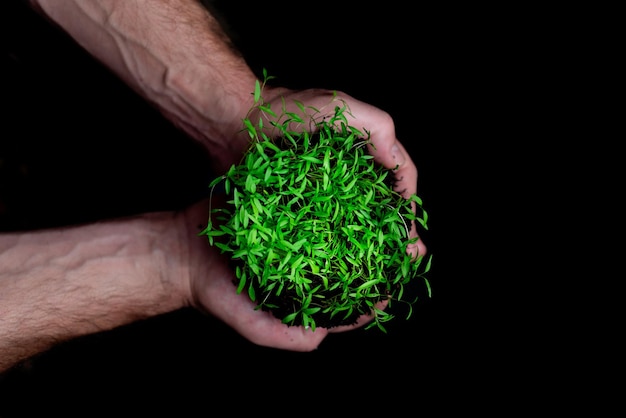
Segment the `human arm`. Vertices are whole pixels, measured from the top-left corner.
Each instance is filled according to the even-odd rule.
[[[253,104],[252,92],[257,78],[222,29],[219,21],[198,0],[63,0],[28,0],[33,8],[51,20],[67,33],[88,52],[110,69],[139,94],[160,110],[167,119],[204,145],[213,161],[215,172],[222,173],[233,163],[238,162],[247,145],[247,137],[240,134],[243,119]],[[266,101],[279,104],[281,97],[321,108],[328,105],[330,97],[335,94],[348,104],[354,117],[354,126],[371,131],[371,139],[377,148],[372,152],[380,163],[389,168],[396,168],[397,188],[407,197],[416,191],[417,169],[401,143],[396,139],[393,119],[383,111],[343,93],[320,89],[297,91],[268,86],[263,93]],[[426,251],[420,240],[420,253]]]
[[[63,0],[28,0],[32,7],[63,30],[90,54],[111,70],[142,97],[157,108],[168,120],[205,146],[217,171],[222,171],[239,159],[246,144],[245,138],[236,136],[241,127],[241,119],[252,103],[252,92],[256,78],[241,55],[236,51],[212,14],[196,0]]]
[[[300,327],[288,327],[266,312],[256,310],[247,295],[235,293],[234,276],[223,257],[203,239],[197,236],[207,218],[208,202],[202,201],[181,212],[160,212],[60,228],[0,234],[0,350],[0,372],[61,342],[78,337],[108,330],[146,318],[190,306],[218,317],[247,339],[259,345],[295,351],[309,351],[315,349],[328,334],[328,329],[318,328],[313,332]],[[363,317],[358,325],[332,330],[336,332],[361,326],[369,318]]]
[[[213,313],[254,343],[304,351],[315,348],[329,331],[319,328],[313,333],[300,328],[288,328],[268,315],[251,309],[252,305],[243,295],[235,296],[232,287],[232,273],[214,250],[206,249],[206,241],[197,237],[198,225],[204,223],[208,214],[206,206],[195,206],[196,216],[175,215],[176,222],[164,220],[172,214],[151,215],[64,230],[3,236],[2,253],[21,254],[33,264],[11,264],[6,257],[0,263],[3,272],[0,313],[3,317],[0,338],[10,348],[0,347],[8,362],[44,350],[59,341],[115,327],[142,318],[190,305]],[[48,1],[40,0],[32,2],[98,59],[103,62],[175,124],[206,146],[218,172],[239,160],[247,144],[245,136],[239,135],[242,120],[251,105],[255,78],[240,56],[230,48],[207,11],[192,0],[137,1],[83,0]],[[394,158],[393,145],[398,146],[391,118],[380,110],[337,92],[350,106],[359,126],[371,131],[378,161],[400,173],[407,192],[415,189],[417,170],[406,154]],[[164,248],[149,244],[160,236],[158,245],[174,244],[166,261],[170,262],[176,252],[190,246],[188,259],[180,258],[166,277],[174,284],[187,283],[188,291],[164,293],[163,271],[153,268],[161,263]],[[264,93],[268,100],[278,102],[281,95],[313,105],[326,103],[332,92],[325,90],[293,91],[273,86]],[[112,233],[111,242],[123,241],[116,247],[88,245],[90,237],[105,236]],[[43,251],[34,242],[54,242]],[[57,239],[60,232],[68,239],[62,247]],[[113,288],[97,287],[112,283],[108,280],[119,280]],[[164,240],[161,236],[171,234],[179,238]],[[62,267],[77,267],[66,274]],[[70,264],[58,264],[57,258]],[[87,245],[78,243],[87,238]]]
[[[98,223],[90,225],[39,231],[7,233],[0,234],[0,340],[0,370],[4,370],[16,362],[48,349],[57,343],[75,337],[113,328],[122,324],[174,309],[182,304],[181,293],[177,288],[181,283],[164,281],[160,269],[167,266],[168,254],[176,250],[168,247],[177,242],[161,239],[166,220],[147,216],[140,219]],[[159,249],[153,245],[158,242]]]

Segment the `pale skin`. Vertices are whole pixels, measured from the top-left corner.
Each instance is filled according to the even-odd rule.
[[[234,292],[233,273],[227,266],[227,261],[198,234],[206,225],[209,203],[205,200],[178,212],[159,212],[61,228],[0,234],[0,373],[62,341],[115,328],[136,321],[190,306],[216,316],[254,344],[288,350],[305,352],[315,350],[330,332],[342,332],[361,327],[373,318],[363,315],[356,325],[314,330],[286,326],[268,313],[256,311],[248,296]],[[241,134],[242,122],[252,104],[256,77],[239,54],[232,48],[217,22],[206,8],[194,0],[31,0],[33,8],[48,18],[159,110],[167,119],[205,147],[217,172],[222,172],[240,159],[249,139]],[[417,169],[395,134],[393,121],[387,113],[341,92],[336,92],[338,98],[347,103],[353,116],[352,125],[369,131],[375,148],[372,152],[379,164],[396,169],[397,187],[407,197],[417,191]],[[278,108],[283,96],[332,112],[333,91],[318,89],[297,91],[268,86],[262,95]],[[426,254],[426,245],[420,240],[408,251],[419,256]]]

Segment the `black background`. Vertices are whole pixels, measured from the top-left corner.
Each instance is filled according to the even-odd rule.
[[[434,259],[430,277],[434,298],[418,303],[411,319],[392,322],[386,335],[371,329],[329,336],[314,353],[290,353],[254,346],[215,319],[186,309],[59,345],[0,379],[0,416],[24,416],[41,408],[66,415],[111,411],[163,412],[172,408],[180,416],[217,414],[217,407],[233,412],[269,412],[286,409],[299,414],[313,408],[372,413],[434,407],[440,410],[484,402],[486,396],[508,397],[508,380],[530,373],[532,358],[546,348],[526,336],[526,317],[538,306],[540,297],[528,286],[528,235],[533,235],[519,197],[536,192],[519,175],[528,169],[529,137],[539,119],[545,118],[552,96],[549,91],[541,106],[527,107],[524,102],[535,94],[535,82],[554,75],[546,70],[547,52],[543,51],[530,62],[523,38],[530,32],[511,31],[519,22],[505,10],[495,22],[477,9],[413,6],[401,1],[368,6],[360,2],[319,2],[295,9],[292,5],[213,1],[231,36],[257,75],[263,67],[288,87],[322,87],[341,90],[388,111],[394,118],[398,136],[419,168],[418,191],[430,216],[430,229],[421,233]],[[202,150],[60,32],[25,7],[4,4],[3,9],[2,100],[0,154],[0,229],[27,229],[70,224],[147,211],[180,208],[205,196],[213,173]],[[535,169],[546,162],[541,159],[532,162]]]

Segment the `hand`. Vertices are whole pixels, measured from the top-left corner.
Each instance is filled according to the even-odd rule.
[[[319,327],[314,331],[300,327],[288,327],[267,312],[254,310],[254,304],[245,293],[237,294],[235,290],[235,277],[226,260],[216,248],[210,247],[206,240],[198,239],[199,232],[206,226],[209,210],[206,201],[189,209],[187,216],[187,231],[190,244],[190,255],[191,305],[207,311],[222,320],[250,341],[260,345],[297,351],[309,351],[315,349],[329,333],[347,331],[363,326],[372,320],[372,316],[362,316],[356,325],[327,329]],[[284,102],[288,111],[299,111],[294,104],[294,100],[322,111],[320,117],[334,114],[334,107],[341,104],[340,100],[347,104],[354,119],[349,123],[360,130],[370,132],[372,145],[369,149],[376,161],[385,167],[394,170],[396,190],[407,198],[416,192],[417,178],[417,168],[396,136],[393,121],[389,114],[375,107],[355,99],[344,93],[318,89],[296,91],[287,89],[267,87],[262,96],[275,112],[279,113]],[[419,240],[407,250],[415,256],[426,254],[426,246]],[[240,143],[242,153],[249,138],[243,139],[244,133],[240,133],[235,143]],[[237,162],[224,160],[220,166],[226,167]],[[259,113],[249,115],[252,121],[258,120]],[[416,226],[412,225],[411,236],[417,236]],[[378,304],[378,309],[385,309],[387,301]]]
[[[266,311],[254,310],[255,305],[244,292],[236,294],[235,274],[229,267],[227,258],[220,254],[218,249],[210,246],[206,238],[198,235],[206,225],[209,213],[208,201],[204,200],[188,208],[182,215],[185,233],[181,235],[181,248],[187,247],[182,253],[187,254],[188,260],[182,259],[180,263],[189,265],[188,277],[189,281],[189,303],[194,307],[207,312],[220,319],[250,341],[258,345],[294,351],[311,351],[317,348],[329,333],[343,332],[358,328],[373,320],[371,316],[361,316],[355,325],[343,326],[327,329],[319,327],[312,331],[303,327],[288,326]],[[383,310],[388,303],[384,302],[377,306]],[[214,196],[213,206],[217,203]]]
[[[289,112],[301,113],[293,101],[299,101],[308,107],[312,107],[322,112],[315,117],[333,116],[335,106],[342,106],[344,102],[349,107],[349,113],[353,118],[348,120],[351,125],[362,132],[369,131],[371,144],[369,150],[376,162],[393,171],[395,178],[394,189],[406,198],[417,193],[418,172],[416,166],[404,147],[396,137],[395,126],[392,117],[381,109],[356,99],[342,92],[323,89],[292,90],[267,86],[263,93],[264,99],[276,113],[280,113],[283,102]],[[426,255],[427,247],[421,239],[409,246],[406,251],[414,257]],[[411,226],[410,237],[418,237],[416,225],[414,221]],[[253,113],[250,119],[254,122],[258,121],[259,113]],[[413,202],[413,211],[417,207]],[[246,142],[240,139],[239,144]]]

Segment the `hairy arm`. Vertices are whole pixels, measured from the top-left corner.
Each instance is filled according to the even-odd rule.
[[[206,219],[209,204],[205,199],[180,212],[158,212],[88,224],[30,232],[1,233],[0,241],[0,373],[20,361],[47,350],[62,341],[111,329],[139,320],[189,306],[217,317],[254,344],[295,351],[310,351],[315,349],[329,332],[342,332],[366,324],[371,318],[363,317],[357,325],[338,327],[330,331],[319,327],[315,332],[299,327],[288,327],[266,312],[257,310],[245,293],[237,294],[233,283],[234,275],[223,256],[198,235]]]
[[[208,213],[205,202],[184,213],[160,213],[54,230],[20,233],[0,234],[0,372],[20,360],[47,349],[60,341],[116,327],[136,320],[190,305],[216,315],[248,339],[258,344],[299,351],[314,350],[329,331],[319,328],[314,333],[301,328],[287,327],[265,313],[255,310],[245,295],[235,295],[232,286],[233,275],[225,262],[197,234]],[[33,7],[65,31],[83,47],[157,108],[177,126],[205,145],[217,171],[224,171],[240,158],[247,144],[247,137],[240,134],[243,119],[252,105],[255,76],[240,55],[232,48],[217,22],[197,0],[29,0]],[[391,116],[375,108],[339,92],[356,116],[357,127],[370,130],[376,147],[375,156],[380,163],[396,170],[398,188],[408,195],[416,189],[417,170],[396,137]],[[278,105],[282,96],[320,107],[330,104],[331,92],[317,89],[296,92],[277,87],[265,90],[263,98]],[[419,240],[417,252],[424,253],[426,249]],[[350,326],[331,330],[337,332],[354,328]]]
[[[172,214],[160,213],[78,226],[38,231],[0,234],[0,333],[0,371],[7,369],[16,362],[48,349],[59,342],[79,336],[110,329],[134,321],[176,309],[184,305],[189,291],[187,261],[181,261],[187,253],[180,245],[188,238],[180,239],[177,231],[184,231],[184,227],[174,227],[175,218]]]
[[[131,87],[157,108],[173,123],[205,146],[218,173],[226,171],[232,163],[238,162],[250,139],[241,134],[242,123],[253,103],[254,84],[257,78],[222,29],[219,21],[198,0],[28,0],[33,7],[65,31],[88,52],[108,67]],[[357,128],[364,128],[372,132],[372,141],[376,146],[375,156],[379,162],[389,168],[397,168],[398,189],[407,196],[414,192],[418,172],[402,146],[396,139],[393,122],[388,114],[355,99],[341,92],[337,92],[349,105],[356,116]],[[321,89],[294,91],[278,87],[267,87],[263,94],[265,102],[274,102],[279,107],[282,96],[291,97],[307,104],[323,106],[328,104],[332,92]]]
[[[218,22],[204,6],[196,0],[30,0],[31,6],[66,32],[89,53],[110,69],[139,94],[161,111],[163,115],[178,127],[205,145],[219,170],[223,170],[240,157],[245,144],[234,139],[242,126],[241,121],[252,104],[252,94],[256,78],[241,55],[234,48]]]

